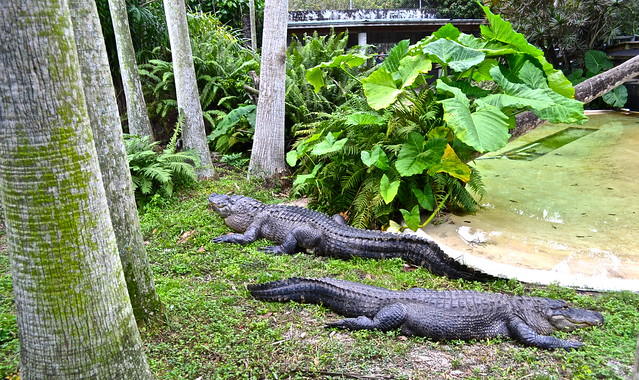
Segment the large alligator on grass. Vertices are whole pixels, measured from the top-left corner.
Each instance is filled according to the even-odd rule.
[[[393,233],[360,229],[348,226],[340,216],[331,218],[319,212],[301,207],[282,205],[268,205],[248,197],[237,195],[228,195],[213,193],[208,199],[214,211],[221,216],[229,227],[239,233],[215,237],[212,241],[219,242],[246,244],[260,238],[264,238],[275,242],[280,245],[264,247],[260,250],[276,254],[290,254],[301,248],[318,255],[349,259],[347,258],[360,257],[377,259],[400,258],[411,264],[425,267],[436,274],[456,278],[484,281],[495,278],[459,262],[446,254],[436,243],[414,235]]]
[[[519,296],[473,291],[439,291],[417,288],[404,291],[395,291],[348,281],[326,278],[317,279],[307,278],[292,278],[283,280],[247,286],[255,299],[280,302],[293,301],[307,303],[320,304],[348,318],[328,324],[327,326],[350,329],[375,329],[386,331],[400,328],[402,334],[422,336],[437,340],[463,340],[502,337],[509,337],[527,345],[547,349],[563,348],[570,349],[582,346],[581,342],[564,340],[547,335],[556,330],[569,331],[581,327],[601,325],[604,319],[599,312],[573,308],[564,301],[538,297]]]

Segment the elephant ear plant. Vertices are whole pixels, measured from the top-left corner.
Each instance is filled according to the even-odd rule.
[[[432,35],[411,46],[407,40],[401,42],[390,51],[385,61],[367,76],[358,79],[361,83],[366,102],[351,101],[341,106],[338,111],[316,122],[297,126],[296,148],[287,154],[287,161],[292,166],[297,165],[296,193],[310,195],[316,199],[316,206],[326,212],[347,212],[354,226],[368,228],[388,223],[390,218],[402,215],[410,228],[416,229],[421,225],[420,214],[425,210],[433,212],[431,216],[444,207],[473,213],[479,205],[468,189],[481,196],[484,190],[477,170],[467,164],[475,154],[498,150],[508,142],[510,128],[515,127],[515,114],[529,110],[552,123],[581,123],[585,121],[582,103],[574,99],[574,88],[562,72],[553,68],[545,59],[542,51],[528,43],[523,35],[512,30],[511,24],[483,7],[489,25],[481,25],[481,37],[462,33],[450,23],[442,27]],[[345,70],[365,63],[363,59],[351,55],[339,57],[310,69],[306,77],[319,91],[324,84],[323,68],[340,67]]]

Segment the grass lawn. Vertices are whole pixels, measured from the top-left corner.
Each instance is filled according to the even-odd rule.
[[[243,174],[230,174],[217,181],[206,182],[180,193],[171,200],[156,199],[141,211],[141,222],[155,276],[156,286],[166,309],[165,325],[141,330],[151,367],[159,379],[300,379],[313,378],[352,379],[432,379],[437,378],[500,379],[629,378],[639,331],[639,295],[630,292],[584,293],[556,286],[543,287],[502,280],[485,283],[451,280],[433,275],[425,269],[407,267],[399,260],[376,261],[360,259],[345,261],[302,254],[274,256],[258,251],[258,247],[270,244],[262,240],[246,246],[213,243],[210,238],[230,232],[219,217],[207,208],[207,195],[213,192],[233,192],[254,197],[266,202],[280,202],[286,199],[253,183],[246,183]],[[396,289],[407,289],[415,286],[438,289],[467,289],[567,299],[576,306],[601,311],[607,321],[603,327],[553,334],[559,338],[583,340],[585,347],[572,351],[558,350],[550,351],[526,347],[509,340],[495,340],[436,342],[423,338],[405,337],[393,332],[363,331],[351,332],[325,328],[323,324],[341,317],[320,306],[311,305],[267,303],[253,300],[245,289],[246,284],[285,278],[293,276],[321,277],[328,276]],[[0,379],[17,372],[18,350],[15,316],[3,228],[0,232],[0,316]]]

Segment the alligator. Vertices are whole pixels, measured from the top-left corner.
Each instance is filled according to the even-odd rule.
[[[327,326],[354,330],[363,329],[375,329],[386,331],[399,328],[403,335],[423,336],[435,340],[464,340],[503,337],[511,338],[525,345],[548,349],[573,349],[582,346],[582,342],[565,340],[548,335],[555,330],[570,331],[576,328],[603,325],[603,317],[599,312],[570,307],[565,301],[541,297],[515,296],[505,294],[463,290],[438,291],[420,288],[398,291],[342,280],[327,278],[293,278],[247,286],[252,296],[260,300],[281,302],[294,301],[304,303],[320,304],[348,318],[327,324]]]
[[[317,255],[335,257],[345,259],[356,257],[379,259],[400,258],[406,262],[418,266],[425,267],[435,274],[470,280],[484,281],[496,278],[464,264],[447,255],[436,243],[415,235],[361,229],[348,226],[340,214],[331,218],[322,213],[305,208],[287,205],[268,205],[249,197],[214,193],[208,199],[213,210],[221,216],[229,227],[238,233],[224,235],[214,238],[213,242],[245,244],[263,238],[273,241],[280,245],[262,247],[260,250],[275,254],[293,254],[300,248]]]

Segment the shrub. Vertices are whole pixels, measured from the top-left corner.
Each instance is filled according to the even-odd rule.
[[[419,228],[421,210],[436,211],[444,207],[471,213],[479,206],[467,189],[475,190],[480,196],[483,190],[478,172],[467,164],[476,152],[494,151],[504,146],[509,138],[508,129],[514,126],[515,114],[529,109],[539,117],[555,122],[580,123],[586,120],[582,103],[574,100],[574,89],[565,76],[546,61],[542,51],[529,44],[522,35],[513,31],[510,24],[483,7],[490,25],[481,27],[482,37],[463,34],[450,23],[411,47],[406,39],[393,48],[385,61],[370,74],[360,79],[366,103],[353,100],[342,106],[340,110],[317,122],[298,127],[299,140],[286,158],[290,165],[298,165],[294,193],[310,195],[329,213],[348,212],[354,225],[361,227],[378,226],[401,214],[411,229]],[[325,86],[325,68],[361,65],[366,60],[357,55],[346,54],[308,70],[307,77],[316,89]]]

